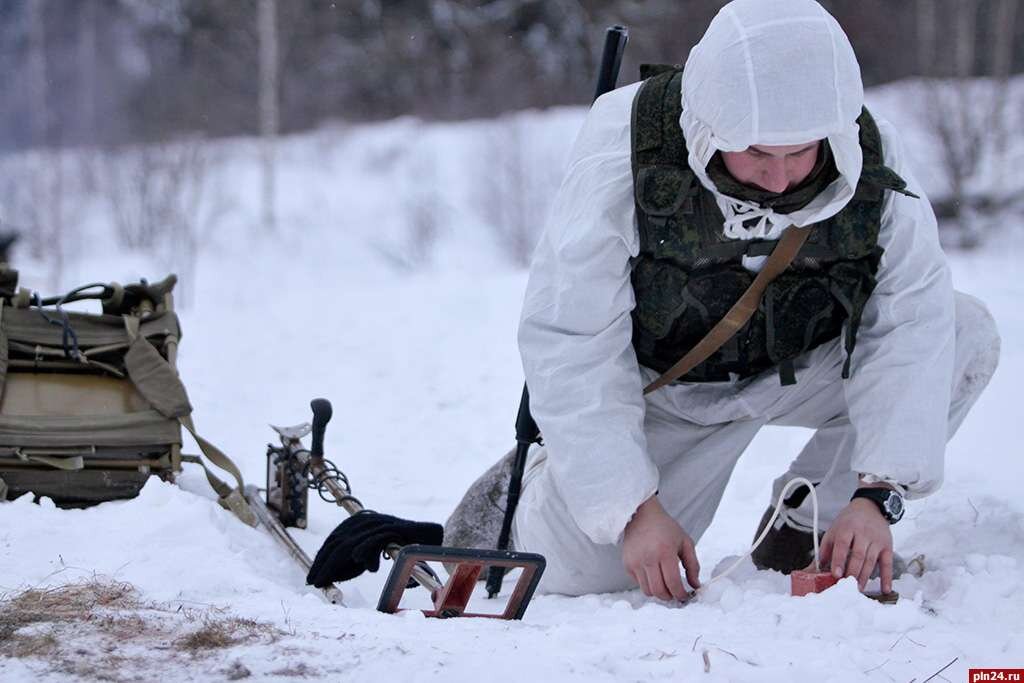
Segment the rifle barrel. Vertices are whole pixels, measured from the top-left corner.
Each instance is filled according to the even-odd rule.
[[[615,89],[621,64],[623,54],[628,37],[628,31],[625,26],[616,25],[607,28],[594,98],[594,101],[604,94]]]

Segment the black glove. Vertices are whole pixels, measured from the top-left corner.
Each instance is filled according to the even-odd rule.
[[[389,544],[407,545],[411,544],[440,545],[443,540],[443,527],[435,523],[414,522],[371,511],[362,511],[343,521],[328,537],[316,555],[307,577],[307,583],[322,589],[332,583],[352,579],[367,571],[376,572],[379,568],[381,555]]]

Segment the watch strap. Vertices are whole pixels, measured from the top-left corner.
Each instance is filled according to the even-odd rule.
[[[851,499],[864,498],[874,502],[883,516],[890,524],[894,524],[902,518],[904,512],[903,497],[899,492],[893,489],[874,487],[862,487],[855,491]]]

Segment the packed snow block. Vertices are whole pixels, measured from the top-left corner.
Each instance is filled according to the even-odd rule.
[[[836,584],[839,581],[829,572],[810,572],[801,570],[797,570],[790,573],[791,583],[791,595],[797,597],[806,595],[810,593],[819,593]]]

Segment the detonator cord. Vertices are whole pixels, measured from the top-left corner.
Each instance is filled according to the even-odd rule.
[[[819,553],[818,525],[819,517],[818,503],[814,486],[807,478],[797,477],[788,482],[783,488],[779,495],[773,514],[749,550],[737,559],[727,568],[701,585],[696,592],[698,593],[702,591],[713,582],[728,575],[744,562],[758,547],[764,541],[781,512],[784,502],[792,488],[801,484],[805,485],[809,488],[811,497],[813,514],[812,529],[814,564],[817,571],[821,572]]]

